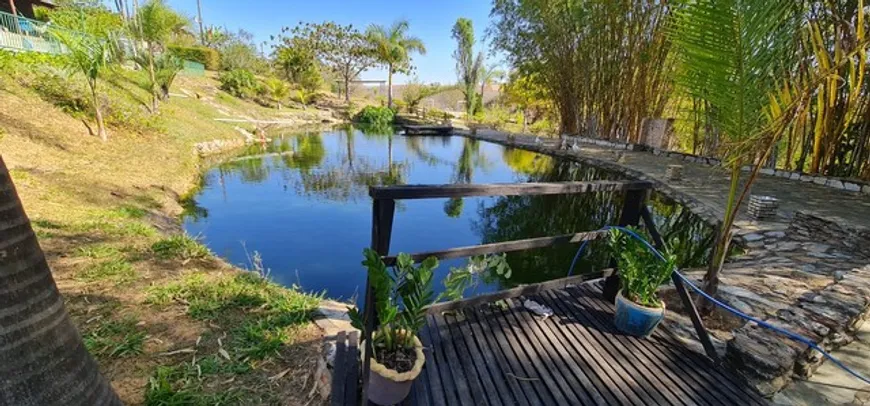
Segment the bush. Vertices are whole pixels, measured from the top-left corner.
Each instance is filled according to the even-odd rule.
[[[386,107],[366,106],[355,116],[355,120],[360,123],[369,124],[376,126],[381,126],[393,124],[395,113],[392,109]]]
[[[183,46],[176,45],[168,47],[169,52],[173,55],[181,59],[200,63],[204,65],[206,70],[219,70],[221,62],[219,52],[216,50],[211,48],[199,46]]]
[[[240,69],[220,73],[219,80],[221,84],[220,88],[237,97],[244,98],[248,98],[257,94],[259,85],[254,74],[249,71]]]

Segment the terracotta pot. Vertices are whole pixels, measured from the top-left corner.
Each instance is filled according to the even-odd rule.
[[[371,360],[371,368],[369,376],[369,384],[367,396],[370,401],[376,404],[383,405],[391,405],[401,403],[408,395],[415,379],[421,373],[425,358],[423,351],[423,345],[415,335],[414,340],[414,347],[416,354],[416,360],[412,369],[404,373],[400,373],[381,364],[373,357]],[[364,344],[360,353],[363,360],[365,356],[366,347]]]
[[[624,297],[620,289],[616,297],[616,310],[614,322],[617,328],[621,331],[628,334],[636,336],[646,337],[652,334],[657,326],[664,319],[665,307],[663,301],[661,307],[656,308],[646,307],[631,301]]]

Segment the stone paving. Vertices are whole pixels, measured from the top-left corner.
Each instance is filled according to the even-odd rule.
[[[774,176],[761,175],[753,186],[753,192],[773,196],[780,200],[780,209],[774,221],[752,221],[742,210],[735,225],[736,241],[746,248],[745,254],[728,261],[722,274],[720,297],[739,310],[778,326],[810,338],[827,350],[838,349],[851,342],[867,315],[870,301],[870,198],[862,194]],[[487,130],[479,130],[473,135],[466,133],[462,135],[544,153],[621,172],[630,177],[652,181],[658,191],[679,201],[711,224],[716,224],[723,217],[729,174],[721,168],[639,151],[615,150],[600,146],[582,145],[578,148],[561,149],[558,140],[543,140],[528,136],[511,135]],[[812,375],[823,361],[820,354],[768,330],[747,323],[737,323],[731,331],[713,331],[715,344],[726,364],[742,373],[747,380],[765,394],[772,396],[795,379],[802,380]],[[688,320],[675,312],[669,312],[664,327],[698,351],[703,351]],[[667,165],[683,165],[682,181],[665,181]],[[777,402],[789,404],[789,397],[780,395]],[[700,283],[702,272],[691,274]],[[817,385],[821,392],[826,386]]]

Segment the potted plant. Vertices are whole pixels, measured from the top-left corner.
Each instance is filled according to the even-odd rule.
[[[621,331],[631,335],[647,337],[651,334],[664,317],[665,311],[664,302],[659,299],[657,293],[658,287],[668,279],[675,268],[676,257],[666,252],[662,253],[664,261],[657,257],[640,241],[616,229],[610,229],[610,248],[616,260],[621,287],[616,296],[615,326]]]
[[[399,404],[408,394],[414,381],[421,372],[425,359],[422,345],[417,335],[425,323],[426,307],[434,302],[435,298],[432,287],[433,271],[438,265],[437,259],[433,257],[428,258],[416,266],[408,254],[398,254],[395,266],[389,270],[375,250],[367,249],[364,252],[365,259],[362,264],[367,268],[368,276],[374,295],[374,300],[379,326],[372,334],[373,354],[369,377],[368,400],[381,405]],[[358,309],[352,308],[348,310],[354,327],[364,331],[365,324]],[[362,345],[361,357],[366,357],[366,346]]]

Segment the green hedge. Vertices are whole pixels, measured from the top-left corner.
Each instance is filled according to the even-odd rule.
[[[200,63],[204,65],[206,70],[220,70],[220,56],[217,50],[205,47],[199,46],[185,47],[187,46],[169,46],[168,49],[171,54],[181,59]]]
[[[355,121],[360,123],[369,124],[377,126],[384,126],[392,124],[394,120],[395,112],[391,109],[386,107],[366,106],[355,116]]]

